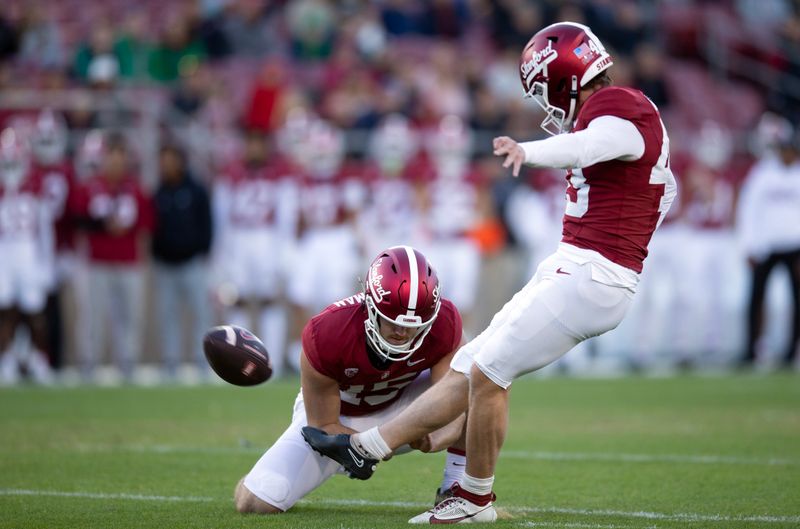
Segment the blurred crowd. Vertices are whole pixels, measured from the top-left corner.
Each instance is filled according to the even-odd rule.
[[[9,0],[0,7],[0,378],[10,384],[24,376],[46,383],[64,366],[66,334],[75,347],[71,358],[87,382],[108,356],[124,379],[131,380],[147,346],[170,380],[185,361],[208,374],[199,341],[205,328],[220,321],[244,325],[263,337],[278,376],[297,370],[299,332],[307,318],[331,302],[356,292],[367,263],[381,248],[400,243],[418,246],[437,267],[445,293],[464,312],[468,333],[480,330],[493,280],[511,284],[512,293],[559,241],[565,182],[560,171],[530,171],[513,180],[491,155],[491,137],[502,134],[527,140],[542,137],[538,107],[523,99],[518,74],[519,53],[533,32],[556,20],[588,23],[614,56],[614,83],[639,88],[659,106],[672,138],[672,163],[682,195],[653,241],[633,313],[618,330],[566,357],[565,365],[613,358],[629,366],[753,363],[771,356],[788,365],[795,360],[800,324],[800,185],[797,136],[792,125],[800,112],[797,7],[788,1],[669,2],[437,0],[433,1],[219,0],[155,1]],[[709,17],[722,13],[729,26],[771,37],[749,47],[721,33]],[[747,58],[770,70],[754,80],[734,68]],[[775,264],[791,272],[774,280]]]

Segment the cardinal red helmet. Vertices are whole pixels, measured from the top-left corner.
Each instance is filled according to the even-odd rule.
[[[366,278],[365,299],[368,315],[365,325],[366,335],[377,354],[388,360],[401,361],[410,357],[422,344],[438,314],[441,302],[439,282],[435,270],[422,253],[408,246],[396,246],[381,252],[372,263]],[[392,344],[380,334],[380,324],[384,320],[398,326],[415,330],[412,338],[401,344]]]
[[[549,26],[536,33],[527,44],[522,53],[520,61],[520,76],[526,97],[533,97],[547,114],[541,125],[544,130],[551,134],[558,134],[565,131],[574,117],[580,88],[612,65],[612,59],[600,41],[587,26],[571,22],[561,22]]]

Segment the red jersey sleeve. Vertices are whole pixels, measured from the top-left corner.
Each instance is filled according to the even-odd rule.
[[[303,352],[311,365],[320,373],[331,378],[336,379],[336,375],[332,369],[330,363],[326,363],[322,356],[317,346],[316,339],[315,318],[312,318],[304,327],[301,338]]]

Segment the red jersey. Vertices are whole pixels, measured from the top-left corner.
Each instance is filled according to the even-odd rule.
[[[613,262],[640,273],[647,253],[647,246],[669,203],[661,204],[667,185],[674,185],[674,178],[669,167],[669,141],[657,110],[650,100],[638,90],[611,86],[603,88],[590,95],[581,108],[576,119],[574,131],[584,130],[592,120],[601,116],[615,116],[629,121],[634,124],[644,140],[644,154],[636,161],[611,160],[568,172],[567,209],[563,219],[563,241],[577,247],[596,251]]]
[[[363,293],[346,298],[331,305],[308,322],[302,333],[303,351],[312,366],[322,374],[339,382],[341,401],[341,414],[347,416],[360,416],[376,412],[389,406],[401,396],[404,390],[421,372],[432,367],[458,347],[462,337],[462,323],[460,313],[449,300],[443,299],[438,315],[422,345],[410,358],[401,362],[388,362],[383,369],[376,368],[368,356],[364,321],[368,318]]]
[[[327,178],[321,178],[306,174],[301,177],[299,184],[300,215],[303,229],[319,229],[344,224],[363,204],[365,191],[363,177],[361,168],[353,164],[346,164],[341,170]]]
[[[282,163],[264,164],[259,167],[249,167],[244,164],[233,164],[221,176],[221,184],[227,192],[229,202],[226,212],[227,217],[224,221],[237,228],[259,228],[274,225],[281,198],[280,188],[287,174]]]
[[[125,264],[134,263],[140,260],[138,245],[138,238],[141,233],[151,231],[154,223],[152,208],[149,200],[136,180],[127,178],[113,185],[105,177],[96,177],[89,180],[81,190],[77,199],[77,208],[81,215],[96,223],[98,227],[88,232],[89,252],[90,260],[94,262]],[[123,230],[119,233],[112,233],[106,224],[113,222]]]

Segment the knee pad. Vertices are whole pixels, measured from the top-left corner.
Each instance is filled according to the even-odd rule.
[[[253,476],[250,474],[245,478],[244,485],[249,491],[260,499],[270,504],[283,510],[287,510],[291,505],[285,505],[291,489],[291,484],[285,476],[272,472],[266,472],[258,476]]]

